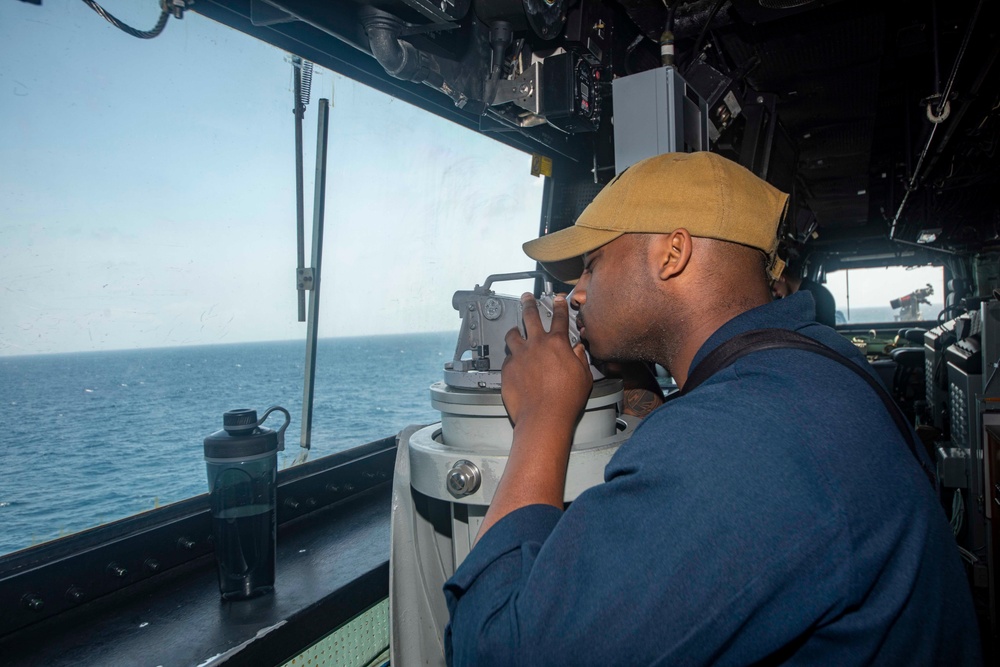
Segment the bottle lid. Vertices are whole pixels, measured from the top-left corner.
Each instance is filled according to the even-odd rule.
[[[227,411],[223,416],[223,430],[217,431],[204,439],[204,454],[206,458],[238,460],[276,452],[279,444],[278,432],[258,425],[257,411],[252,409],[238,409]]]
[[[226,431],[232,435],[245,434],[253,431],[257,425],[258,419],[256,410],[243,408],[228,411],[223,414],[223,426]]]

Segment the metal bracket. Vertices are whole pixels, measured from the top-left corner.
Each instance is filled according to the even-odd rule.
[[[298,290],[312,290],[314,285],[314,272],[313,268],[309,267],[310,268],[296,269],[296,286]]]
[[[474,293],[486,295],[492,294],[492,284],[495,282],[501,282],[537,278],[546,279],[545,292],[551,292],[551,284],[546,273],[539,271],[525,271],[520,272],[497,274],[492,274],[488,276],[483,286],[476,285],[473,291]]]
[[[510,80],[501,81],[492,105],[497,105],[512,102],[518,106],[535,114],[540,113],[540,97],[539,93],[541,77],[541,62],[535,62],[520,75]]]
[[[176,19],[182,19],[184,11],[190,8],[194,3],[194,0],[161,0],[161,5],[164,11],[168,12]]]

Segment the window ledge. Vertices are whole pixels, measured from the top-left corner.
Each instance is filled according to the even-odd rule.
[[[275,592],[250,601],[224,602],[219,595],[214,556],[210,554],[8,635],[0,641],[0,651],[7,665],[37,664],[56,665],[101,664],[188,665],[238,665],[281,664],[357,614],[387,596],[391,492],[391,481],[382,481],[344,500],[279,525]]]

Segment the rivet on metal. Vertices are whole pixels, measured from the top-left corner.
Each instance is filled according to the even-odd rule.
[[[22,596],[21,601],[22,606],[32,611],[42,611],[44,607],[44,601],[37,595],[33,593],[29,593]]]

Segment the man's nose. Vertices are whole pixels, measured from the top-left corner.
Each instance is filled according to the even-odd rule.
[[[568,299],[573,308],[578,310],[586,300],[586,285],[589,280],[585,273],[583,276],[581,276],[573,290],[568,294]]]

